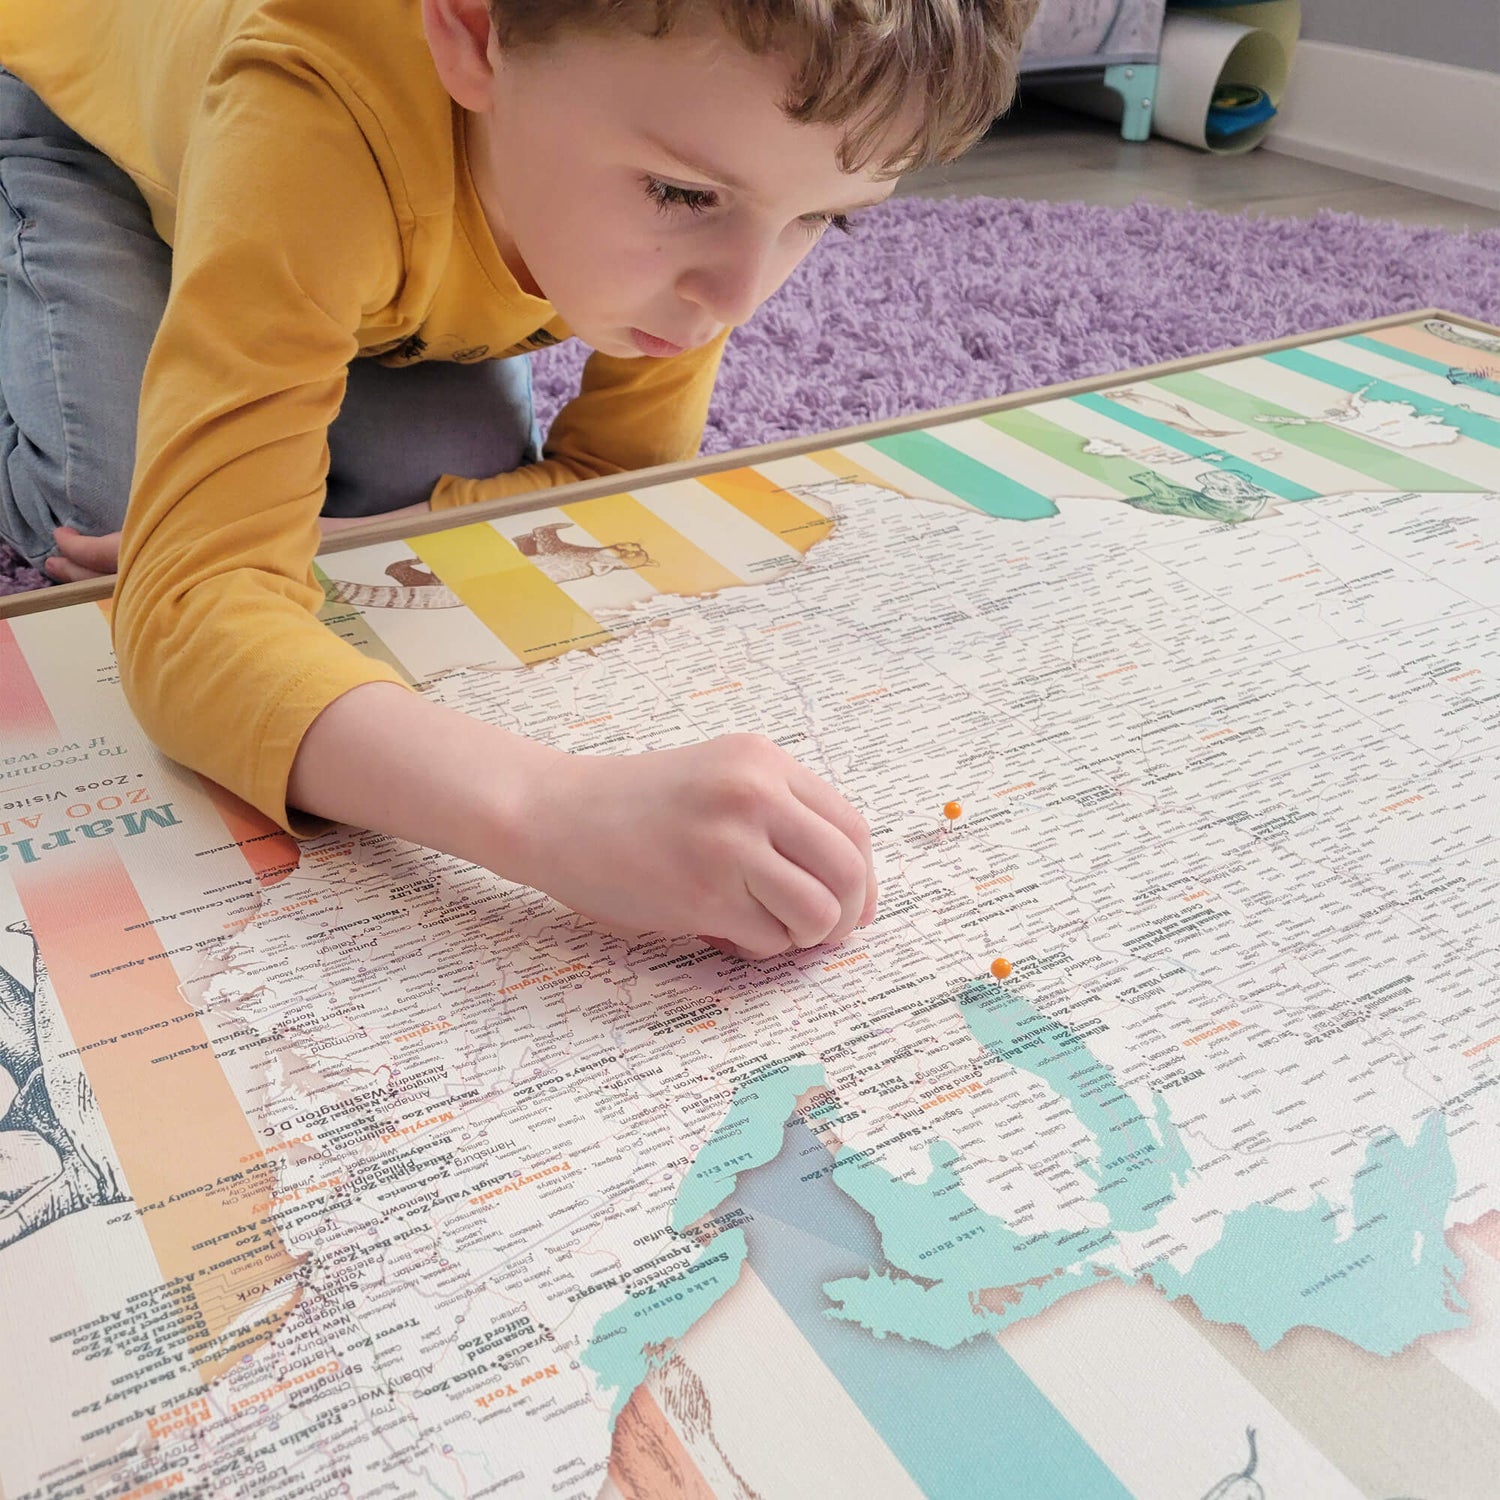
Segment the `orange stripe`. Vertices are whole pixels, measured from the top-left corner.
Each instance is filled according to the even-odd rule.
[[[260,1145],[219,1063],[119,856],[107,846],[84,848],[59,878],[25,866],[15,872],[18,894],[141,1219],[165,1283],[172,1289],[191,1352],[208,1381],[276,1333],[301,1294],[295,1290],[228,1350],[215,1348],[226,1329],[260,1299],[263,1289],[291,1275],[298,1263],[286,1250],[273,1221],[249,1207],[275,1191],[270,1169],[240,1163]]]
[[[1419,324],[1380,330],[1369,336],[1376,342],[1385,343],[1451,367],[1482,374],[1492,372],[1500,362],[1500,354],[1492,353],[1448,341],[1427,332]]]
[[[897,494],[906,495],[906,491],[900,489],[891,479],[872,470],[855,460],[846,451],[834,449],[805,455],[838,477],[867,483]]]
[[[680,1438],[644,1384],[636,1389],[617,1421],[614,1431],[608,1473],[626,1500],[649,1500],[670,1496],[674,1500],[715,1500],[714,1491],[707,1483]]]
[[[0,713],[4,713],[0,726],[6,742],[19,749],[19,741],[23,736],[50,737],[56,734],[55,722],[18,642],[12,624],[0,619]]]
[[[239,847],[259,885],[266,887],[279,883],[296,870],[301,862],[298,841],[259,811],[225,788],[206,777],[199,776],[200,782],[234,842]]]
[[[697,481],[800,553],[806,553],[833,530],[836,521],[789,492],[752,467],[702,476]]]

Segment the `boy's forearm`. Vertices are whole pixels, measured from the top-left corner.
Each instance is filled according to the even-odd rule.
[[[769,740],[745,733],[638,755],[567,754],[441,707],[393,683],[368,683],[352,688],[323,710],[303,738],[291,774],[288,801],[315,814],[382,831],[459,857],[543,893],[614,932],[692,934],[728,953],[756,959],[837,940],[873,917],[877,892],[868,825],[839,794]]]
[[[443,475],[435,486],[428,503],[432,512],[446,512],[476,504],[534,494],[598,476],[594,471],[549,458],[497,475],[478,479],[451,475]],[[598,472],[613,472],[607,468]]]
[[[564,758],[563,753],[441,706],[394,684],[370,683],[350,690],[327,707],[304,736],[288,781],[288,804],[312,815],[376,830],[483,864],[510,878],[518,877],[519,847],[535,807],[534,787]]]
[[[709,344],[669,359],[615,359],[595,353],[586,364],[579,395],[564,406],[548,428],[545,458],[504,474],[478,479],[445,474],[431,493],[432,510],[439,511],[546,490],[578,481],[631,472],[692,458],[700,451],[714,379],[730,329],[726,329]]]

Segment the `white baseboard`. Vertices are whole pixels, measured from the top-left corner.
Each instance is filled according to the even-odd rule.
[[[1500,75],[1328,43],[1305,41],[1298,44],[1287,89],[1276,121],[1264,142],[1268,149],[1493,208],[1500,208]]]

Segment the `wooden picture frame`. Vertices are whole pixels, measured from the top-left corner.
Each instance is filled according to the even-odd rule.
[[[635,492],[657,485],[740,468],[907,431],[931,428],[1014,408],[1104,389],[1126,382],[1197,370],[1268,353],[1436,318],[1500,338],[1500,327],[1435,308],[1423,308],[1262,342],[905,415],[876,422],[709,455],[432,514],[429,519],[404,516],[372,519],[368,524],[346,528],[327,538],[317,554],[320,558],[374,543],[394,541],[627,490]],[[109,598],[113,590],[112,579],[56,586],[0,597],[0,619]]]

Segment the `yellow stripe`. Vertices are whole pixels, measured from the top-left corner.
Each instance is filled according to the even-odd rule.
[[[699,477],[698,482],[796,550],[804,554],[829,534],[835,526],[835,520],[802,501],[754,469],[746,468]]]
[[[408,539],[407,545],[463,602],[472,613],[526,665],[572,650],[596,646],[613,638],[593,617],[519,552],[512,542],[488,523],[476,524]]]
[[[563,513],[607,546],[629,541],[640,544],[651,563],[634,567],[638,574],[660,592],[685,595],[710,593],[745,581],[681,534],[648,507],[629,494],[616,494],[561,506]]]
[[[896,493],[905,495],[889,477],[879,474],[853,459],[845,450],[834,449],[804,455],[840,478],[856,480]]]

